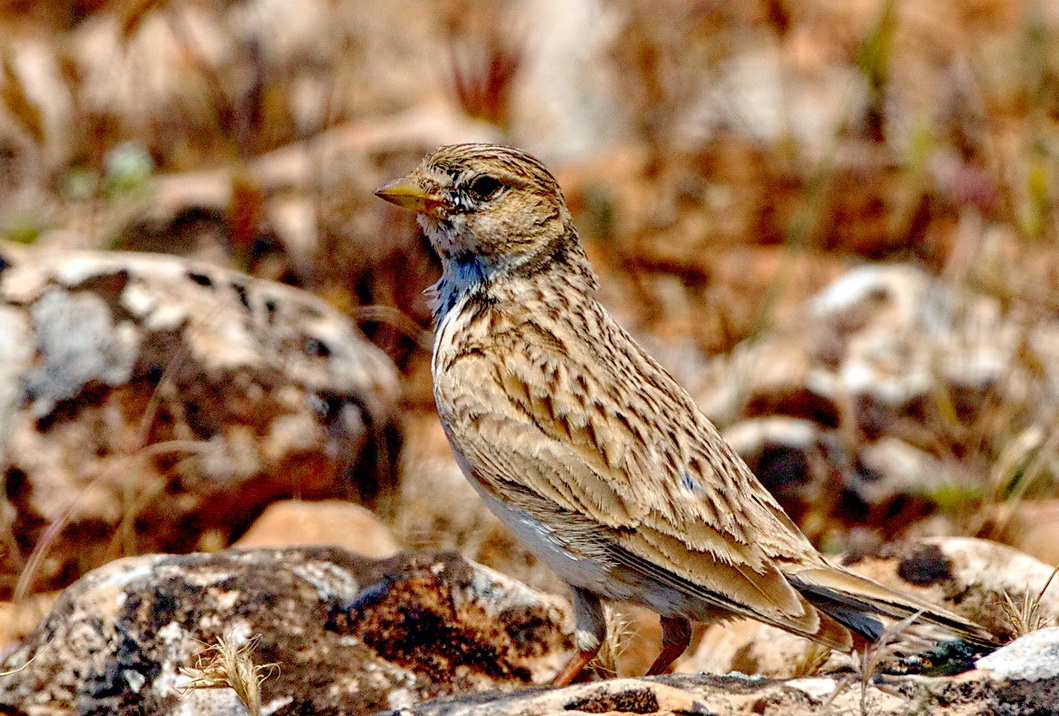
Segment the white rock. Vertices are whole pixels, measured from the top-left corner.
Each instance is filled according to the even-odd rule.
[[[1047,627],[1031,633],[978,660],[976,664],[978,668],[988,671],[992,678],[999,680],[1019,680],[1036,681],[1059,677],[1059,627]]]

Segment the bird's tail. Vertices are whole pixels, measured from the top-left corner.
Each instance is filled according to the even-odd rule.
[[[979,625],[951,612],[910,595],[893,590],[871,580],[836,567],[821,566],[801,569],[786,575],[790,583],[814,606],[857,634],[874,643],[881,637],[889,623],[915,616],[917,621],[934,624],[970,643],[982,646],[998,646],[995,637]]]

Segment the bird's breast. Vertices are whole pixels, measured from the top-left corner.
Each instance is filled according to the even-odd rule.
[[[431,366],[432,374],[435,380],[449,368],[453,359],[460,349],[460,345],[466,337],[466,331],[470,317],[465,309],[467,301],[466,296],[453,301],[447,309],[437,315],[434,336],[433,350]]]

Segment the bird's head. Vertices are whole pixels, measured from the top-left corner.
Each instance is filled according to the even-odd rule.
[[[446,274],[459,272],[489,280],[503,274],[530,273],[543,270],[574,268],[578,273],[591,273],[557,181],[537,159],[519,150],[504,146],[484,144],[459,144],[441,147],[428,156],[408,175],[387,184],[375,192],[380,198],[416,212],[420,224],[443,261]]]

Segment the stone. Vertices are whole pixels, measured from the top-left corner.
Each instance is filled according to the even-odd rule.
[[[980,659],[975,663],[978,668],[989,672],[990,678],[999,681],[1038,681],[1059,679],[1059,627],[1053,626],[1032,632],[1006,645],[1000,649]]]
[[[723,431],[723,436],[790,516],[812,540],[824,535],[829,526],[828,518],[842,489],[841,476],[834,464],[826,432],[814,421],[784,416],[743,419]]]
[[[347,498],[375,506],[395,490],[399,437],[394,421],[398,383],[393,363],[338,312],[309,294],[216,267],[170,257],[114,253],[48,251],[0,243],[0,407],[0,463],[7,489],[0,516],[18,550],[0,556],[0,573],[22,593],[63,587],[88,569],[124,554],[224,546],[274,500],[297,495],[306,499]]]
[[[1048,564],[1059,564],[1059,499],[1044,499],[1042,500],[1020,500],[1013,503],[1004,503],[998,506],[989,517],[987,523],[979,532],[979,536],[984,536],[1007,544]]]
[[[375,514],[363,507],[348,502],[333,500],[314,501],[286,500],[269,505],[248,531],[233,544],[233,548],[248,549],[269,547],[273,548],[293,546],[336,546],[373,559],[390,557],[401,550],[391,530]]]
[[[441,699],[389,712],[394,716],[540,716],[567,713],[675,714],[780,715],[870,714],[874,716],[905,716],[919,712],[949,716],[977,716],[1000,713],[1012,716],[1035,716],[1059,710],[1059,678],[1030,682],[995,680],[978,671],[956,677],[888,677],[883,685],[864,684],[857,678],[816,677],[781,680],[745,676],[675,675],[642,679],[620,679],[556,689],[505,694],[487,694]]]
[[[336,548],[287,548],[170,556],[128,557],[95,570],[67,589],[44,621],[0,667],[0,713],[34,716],[68,713],[190,714],[217,716],[244,712],[231,689],[187,690],[197,656],[220,637],[244,646],[254,666],[270,674],[261,684],[262,713],[289,715],[385,712],[410,716],[603,713],[829,714],[851,712],[887,716],[917,712],[957,716],[1002,713],[1017,716],[1055,712],[1059,707],[1059,628],[1040,629],[975,662],[977,668],[955,676],[889,675],[865,681],[853,674],[817,674],[812,667],[794,678],[699,674],[617,679],[547,690],[528,688],[552,677],[572,649],[570,613],[564,601],[538,592],[453,554],[407,554],[376,562]],[[958,544],[906,547],[894,569],[907,583],[939,584],[974,567],[996,569],[983,545]]]
[[[673,670],[682,673],[696,673],[725,674],[735,672],[777,678],[805,677],[821,664],[817,660],[827,657],[826,651],[822,654],[808,640],[753,620],[741,619],[732,622],[707,627],[697,647],[677,662]]]
[[[191,680],[182,670],[195,664],[197,655],[220,637],[248,646],[253,663],[272,672],[260,687],[264,714],[361,713],[408,706],[433,697],[492,689],[511,690],[546,681],[570,656],[572,619],[564,602],[537,592],[454,554],[409,554],[378,562],[335,548],[291,548],[282,550],[243,550],[179,556],[151,555],[121,559],[93,571],[67,589],[45,620],[0,667],[0,671],[19,671],[0,677],[0,712],[32,716],[60,713],[219,714],[237,713],[230,689],[181,691]]]
[[[848,515],[846,522],[852,527],[859,523],[875,527],[889,539],[899,534],[937,511],[939,497],[951,486],[959,483],[951,467],[928,452],[893,436],[882,436],[878,440],[863,444],[858,451],[855,468],[846,473],[841,486],[841,496],[832,503],[833,510]]]
[[[950,518],[981,498],[982,486],[998,479],[987,470],[996,460],[989,447],[1022,442],[1022,435],[1038,435],[1059,416],[1059,322],[1004,307],[996,297],[930,274],[915,265],[869,263],[846,271],[769,329],[708,362],[693,394],[710,416],[732,436],[757,435],[738,444],[742,457],[758,464],[761,456],[782,455],[780,470],[771,458],[754,467],[817,544],[849,549],[875,546],[901,538],[924,518],[938,516],[951,522],[937,526],[942,533],[954,531]],[[771,426],[766,437],[763,421],[802,421],[798,434]],[[1015,480],[1022,462],[1013,461],[1003,478]],[[1042,436],[1037,447],[1019,456],[1023,461],[1045,449]],[[805,496],[827,495],[807,511]],[[968,449],[968,440],[985,447]]]

